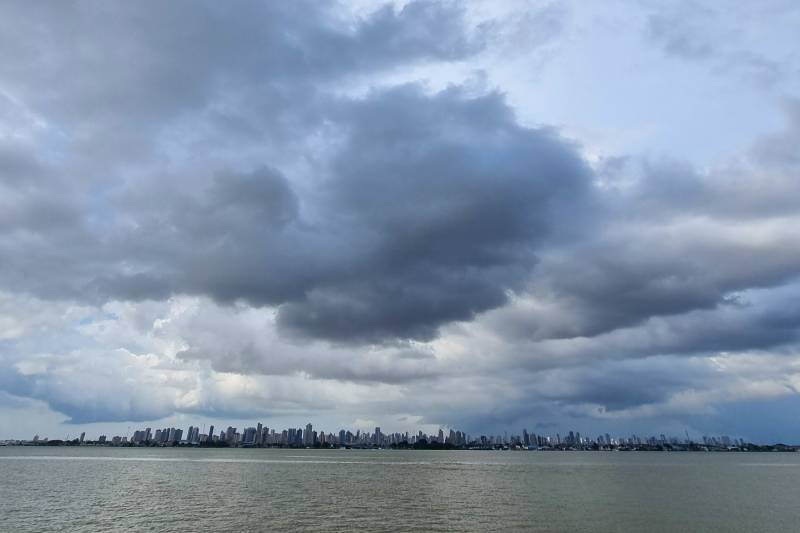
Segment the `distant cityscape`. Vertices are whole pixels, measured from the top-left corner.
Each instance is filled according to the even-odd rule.
[[[663,435],[644,437],[634,435],[613,438],[608,432],[594,437],[571,431],[563,435],[559,433],[552,435],[537,434],[523,429],[519,435],[471,435],[461,431],[450,429],[446,433],[442,428],[435,434],[401,432],[385,433],[377,426],[373,432],[341,429],[336,433],[315,430],[310,422],[304,428],[291,428],[279,430],[259,424],[241,430],[230,426],[216,434],[214,424],[206,431],[198,426],[189,426],[187,430],[171,427],[153,430],[149,427],[135,431],[129,436],[112,436],[100,435],[93,440],[87,439],[84,432],[74,439],[48,439],[36,435],[30,440],[0,440],[0,446],[88,446],[143,447],[293,448],[400,449],[534,450],[659,451],[800,451],[800,446],[780,444],[762,445],[727,436],[703,436],[700,440],[691,439],[687,433],[683,438]]]

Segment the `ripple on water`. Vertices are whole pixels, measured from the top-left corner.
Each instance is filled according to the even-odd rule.
[[[800,465],[800,456],[734,456],[730,454],[635,454],[438,452],[416,451],[381,453],[353,450],[338,452],[307,450],[58,449],[14,449],[0,450],[0,516],[4,517],[2,531],[125,531],[138,530],[189,531],[250,530],[401,531],[419,529],[427,531],[679,531],[789,531],[800,522],[795,468]]]

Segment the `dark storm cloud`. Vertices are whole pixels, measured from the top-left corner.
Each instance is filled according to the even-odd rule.
[[[734,221],[745,215],[757,219],[778,206],[788,215],[796,206],[792,149],[799,126],[757,148],[752,168],[718,170],[725,176],[703,175],[679,161],[645,162],[633,187],[591,188],[592,175],[574,148],[550,131],[521,127],[500,94],[470,95],[457,87],[430,95],[414,85],[375,90],[360,98],[335,96],[323,88],[331,79],[426,60],[456,60],[481,49],[481,30],[469,32],[457,5],[413,2],[398,10],[386,6],[361,19],[346,19],[325,3],[251,4],[223,11],[212,4],[173,3],[145,16],[132,5],[112,10],[95,4],[58,5],[56,12],[22,3],[5,39],[18,56],[4,63],[11,88],[53,128],[69,126],[73,135],[36,154],[13,147],[0,151],[4,183],[15,196],[5,212],[1,247],[5,285],[39,294],[89,300],[162,298],[181,293],[208,295],[223,303],[237,300],[278,307],[278,324],[286,334],[346,341],[433,339],[439,327],[504,305],[513,291],[553,301],[567,319],[532,313],[520,321],[536,339],[597,335],[657,317],[726,305],[731,292],[782,284],[797,274],[798,255],[785,239],[749,243],[709,228],[661,229],[681,218],[710,216]],[[263,143],[262,161],[238,164],[209,148],[208,158],[174,136],[192,127],[208,146],[227,143],[228,129],[217,130],[221,116],[250,123],[238,139],[243,153]],[[127,132],[149,147],[140,166],[104,147],[112,127],[107,120],[125,122]],[[319,148],[300,171],[295,158],[305,150],[262,136],[274,128]],[[753,192],[751,175],[768,171],[774,186]],[[18,32],[35,26],[42,39],[23,47]],[[80,47],[67,37],[86,29],[93,47]],[[196,155],[172,165],[158,165],[160,158],[174,158],[173,150]],[[148,140],[153,128],[136,126],[157,124],[164,135]],[[184,121],[191,108],[200,122]],[[108,75],[88,76],[90,70],[101,68]]]
[[[479,50],[483,45],[479,30],[472,34],[464,27],[463,10],[455,3],[411,2],[398,11],[388,5],[361,19],[342,15],[334,2],[301,1],[295,2],[241,2],[226,7],[213,2],[182,2],[112,5],[95,2],[73,2],[38,4],[15,2],[5,5],[0,42],[4,60],[1,69],[8,81],[7,90],[19,90],[38,110],[46,112],[49,118],[102,118],[108,115],[126,119],[128,128],[156,118],[160,124],[170,115],[209,104],[209,99],[239,82],[260,83],[315,82],[353,72],[363,73],[421,59],[457,59]]]
[[[325,106],[314,108],[320,125],[311,134],[327,136],[325,152],[300,181],[275,166],[155,176],[116,184],[112,193],[87,192],[54,198],[47,192],[65,185],[60,175],[42,180],[18,202],[33,221],[51,219],[58,230],[19,235],[27,216],[15,211],[16,233],[7,234],[6,279],[35,292],[94,300],[163,298],[176,293],[207,294],[222,302],[245,300],[253,304],[278,306],[278,323],[286,333],[345,341],[381,341],[402,338],[431,339],[442,324],[470,318],[506,303],[510,290],[554,301],[562,313],[531,313],[512,321],[536,339],[597,335],[656,317],[727,305],[731,292],[779,285],[797,276],[799,256],[787,233],[752,242],[725,231],[725,223],[746,217],[760,222],[766,213],[792,213],[798,196],[792,147],[799,129],[793,103],[787,104],[789,126],[785,132],[757,145],[748,163],[703,174],[682,162],[664,161],[612,164],[602,175],[611,185],[603,190],[590,188],[592,176],[573,148],[548,130],[521,128],[500,95],[470,96],[459,88],[428,95],[416,86],[377,90],[359,99],[327,97]],[[711,227],[669,226],[709,216],[722,222]],[[633,185],[616,186],[614,173],[634,172]],[[752,189],[753,174],[768,174],[771,187]],[[47,163],[34,161],[25,168],[47,169]]]
[[[163,298],[177,293],[204,294],[224,302],[239,300],[278,307],[279,326],[295,335],[344,340],[431,339],[441,324],[469,318],[505,303],[509,291],[521,289],[536,259],[536,247],[549,235],[560,212],[586,194],[590,175],[574,149],[548,130],[521,128],[500,95],[471,96],[456,88],[430,96],[414,86],[376,90],[362,98],[337,97],[322,90],[331,79],[426,60],[454,60],[480,50],[482,29],[469,31],[456,4],[412,2],[399,10],[386,6],[363,18],[347,20],[325,3],[256,3],[222,11],[214,4],[174,3],[144,13],[132,5],[110,10],[99,4],[58,5],[54,11],[26,4],[15,5],[17,23],[7,32],[9,87],[53,128],[70,128],[72,135],[53,144],[54,154],[40,153],[35,163],[49,173],[38,188],[22,198],[11,222],[16,224],[0,241],[6,283],[41,295],[89,300]],[[227,130],[215,131],[221,116],[253,126],[242,130],[240,153],[262,144],[266,165],[237,164],[219,160],[212,143],[226,143]],[[289,137],[275,137],[273,130],[284,130],[296,142],[320,141],[325,150],[302,176],[286,169]],[[204,146],[181,146],[180,136],[197,132],[209,146],[211,169],[203,168],[201,152],[177,169],[164,171],[158,160],[175,157],[169,146],[192,153]],[[32,46],[23,46],[19,33],[25,27],[40,34]],[[85,48],[70,37],[84,32],[93,45]],[[56,231],[24,222],[37,215]],[[6,172],[13,174],[20,163],[7,157]]]
[[[790,281],[797,276],[800,254],[782,247],[798,244],[789,236],[784,242],[762,247],[742,243],[721,245],[709,242],[692,243],[689,236],[685,244],[659,248],[654,244],[664,236],[656,232],[627,244],[611,243],[571,255],[542,269],[542,277],[534,281],[547,289],[573,319],[559,328],[539,332],[546,337],[592,336],[619,328],[634,325],[652,316],[676,315],[699,309],[710,309],[731,304],[729,296],[737,291],[758,287],[774,287]]]
[[[432,423],[463,423],[472,429],[568,416],[620,415],[641,407],[660,408],[679,392],[736,384],[736,373],[719,376],[709,360],[720,352],[773,351],[784,375],[791,369],[779,356],[797,353],[800,313],[796,304],[800,251],[797,214],[800,210],[800,106],[787,102],[788,127],[729,163],[704,170],[678,159],[612,158],[590,170],[577,147],[549,128],[521,124],[502,93],[466,84],[441,90],[393,79],[415,79],[414,66],[462,62],[492,44],[492,23],[470,28],[463,5],[417,1],[355,17],[334,3],[302,2],[102,4],[21,2],[4,5],[0,28],[0,304],[0,382],[0,388],[20,397],[40,398],[75,421],[154,419],[177,412],[254,413],[334,408],[336,395],[313,394],[315,387],[388,390],[391,400],[368,395],[372,408],[423,415]],[[737,54],[679,10],[651,17],[648,35],[670,55],[723,63]],[[550,7],[542,20],[549,29],[523,42],[538,47],[561,31],[559,9]],[[64,309],[77,303],[123,307],[131,316],[96,309],[77,319]],[[37,318],[52,304],[59,316],[41,326]],[[30,293],[40,298],[26,313],[19,312]],[[217,372],[232,382],[213,384]]]
[[[800,277],[800,240],[793,228],[800,203],[800,186],[797,180],[797,158],[789,146],[796,145],[800,128],[793,102],[787,108],[787,129],[758,142],[746,156],[703,173],[686,164],[673,161],[646,161],[641,164],[617,160],[602,172],[606,186],[595,190],[583,209],[590,213],[588,229],[572,240],[549,247],[531,278],[531,294],[542,304],[539,308],[520,312],[516,326],[521,334],[536,339],[592,336],[639,324],[653,316],[669,316],[736,305],[738,293],[749,289],[784,287]],[[508,322],[501,319],[500,328],[515,327],[513,315]],[[619,182],[607,178],[609,172],[623,174]],[[753,323],[754,333],[762,330],[761,323]]]
[[[580,202],[588,187],[589,172],[570,146],[548,131],[518,127],[499,95],[468,99],[455,88],[432,97],[423,96],[417,88],[409,87],[385,92],[347,105],[341,115],[347,138],[332,164],[332,176],[323,185],[323,212],[339,234],[350,234],[348,249],[353,258],[334,277],[312,287],[302,300],[290,302],[279,310],[280,325],[325,338],[432,337],[438,325],[454,320],[467,320],[482,311],[504,304],[507,291],[520,289],[530,273],[538,244],[551,232],[554,222],[571,202]]]
[[[665,318],[655,328],[661,335],[621,335],[615,350],[617,357],[642,356],[660,354],[695,354],[774,349],[796,343],[800,340],[800,308],[797,304],[797,285],[772,291],[771,297],[755,302],[744,302],[732,301],[720,308],[709,311],[695,311],[678,316]]]
[[[177,194],[152,216],[135,201],[137,228],[124,236],[126,260],[139,262],[144,271],[101,278],[92,288],[115,297],[162,297],[162,289],[209,295],[220,301],[245,300],[257,305],[279,305],[279,325],[297,334],[340,340],[380,340],[396,338],[431,338],[442,323],[473,318],[475,314],[504,304],[508,291],[522,288],[536,260],[536,246],[549,234],[561,210],[586,194],[590,174],[572,148],[550,132],[519,127],[501,97],[494,94],[472,99],[456,88],[431,97],[412,86],[375,93],[362,100],[340,102],[328,118],[340,132],[338,148],[313,193],[299,200],[284,176],[272,169],[250,173],[217,175],[200,197]]]
[[[537,387],[537,392],[543,397],[564,405],[569,405],[573,403],[591,404],[604,411],[615,411],[663,401],[677,390],[708,386],[714,381],[713,370],[704,364],[689,360],[678,361],[668,357],[655,357],[641,360],[606,362],[575,369],[557,369],[544,373],[540,378],[543,384]]]

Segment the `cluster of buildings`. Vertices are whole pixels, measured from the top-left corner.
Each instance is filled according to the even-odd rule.
[[[691,440],[687,434],[685,438],[667,437],[663,434],[644,438],[635,435],[613,438],[607,433],[592,438],[572,431],[566,434],[545,435],[528,432],[525,428],[520,435],[486,435],[472,436],[464,432],[451,429],[446,433],[442,428],[435,434],[429,435],[421,431],[415,433],[384,433],[379,426],[372,432],[340,429],[337,434],[315,430],[310,422],[303,428],[274,429],[260,424],[240,430],[230,426],[216,433],[213,424],[206,430],[196,426],[189,426],[185,434],[182,429],[172,427],[160,429],[147,428],[134,431],[132,436],[115,436],[110,439],[102,434],[94,441],[86,441],[84,432],[77,439],[52,441],[35,436],[32,441],[22,442],[5,441],[6,444],[20,444],[142,446],[256,447],[335,448],[435,448],[458,449],[621,450],[716,450],[753,449],[757,446],[729,436],[712,437],[702,436],[702,443]]]
[[[157,429],[154,433],[151,428],[135,431],[129,441],[120,441],[134,445],[195,445],[239,447],[389,447],[402,444],[431,443],[450,444],[456,447],[465,447],[469,442],[469,436],[462,432],[451,430],[446,437],[442,429],[435,435],[428,435],[420,431],[416,434],[402,433],[383,433],[378,426],[374,432],[341,430],[336,433],[328,433],[314,430],[312,424],[308,424],[303,428],[291,428],[280,430],[267,427],[260,423],[253,427],[247,427],[240,432],[236,427],[229,427],[216,433],[213,425],[206,431],[194,426],[189,426],[184,439],[182,429],[172,428]]]

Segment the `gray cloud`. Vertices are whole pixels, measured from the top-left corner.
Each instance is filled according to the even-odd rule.
[[[299,140],[326,130],[331,153],[310,191],[301,195],[278,165],[213,172],[187,168],[188,174],[101,178],[98,165],[108,157],[110,164],[138,166],[109,146],[94,163],[80,160],[65,170],[77,172],[89,165],[90,182],[68,181],[59,176],[66,168],[46,161],[35,162],[51,175],[10,214],[18,231],[30,214],[32,224],[48,223],[21,240],[5,234],[5,280],[38,294],[102,301],[108,298],[162,298],[178,292],[208,294],[221,301],[243,299],[258,305],[280,305],[280,322],[287,332],[339,339],[431,338],[440,324],[504,304],[507,291],[519,288],[535,260],[535,246],[550,230],[555,202],[586,187],[588,173],[574,150],[548,131],[521,128],[498,94],[472,98],[455,89],[430,97],[412,86],[376,92],[360,100],[319,95],[317,88],[334,77],[421,60],[453,60],[482,49],[480,32],[469,34],[456,5],[419,2],[397,10],[387,6],[344,27],[340,16],[323,4],[255,4],[244,9],[219,12],[212,4],[165,5],[144,32],[136,9],[109,10],[87,5],[52,14],[18,4],[19,23],[6,39],[18,48],[15,32],[39,22],[46,37],[38,47],[17,50],[12,88],[55,127],[72,126],[78,129],[66,149],[83,159],[89,146],[96,150],[117,120],[143,149],[155,123],[166,132],[190,111],[204,113],[237,96],[255,105],[250,141],[262,142],[261,131],[286,128]],[[91,27],[92,49],[77,48],[67,37],[84,28]],[[200,129],[211,135],[221,116],[243,118],[235,112],[213,111]],[[55,84],[56,77],[68,80],[51,93],[33,90]],[[5,172],[16,175],[19,163],[8,160]],[[295,20],[291,36],[278,29]],[[108,71],[103,77],[87,76],[95,68]],[[283,109],[268,104],[277,95]],[[308,123],[309,104],[317,115]],[[138,154],[156,153],[156,144]],[[120,66],[132,61],[138,68]]]
[[[631,173],[620,169],[636,165],[630,162],[613,165],[623,177],[595,190],[585,207],[591,214],[587,232],[567,242],[558,243],[542,252],[542,259],[531,279],[531,295],[540,305],[522,313],[519,329],[535,339],[593,336],[636,324],[654,316],[668,316],[735,305],[738,292],[758,288],[778,288],[794,282],[800,274],[799,242],[793,228],[800,198],[796,177],[797,161],[792,151],[785,148],[796,140],[799,127],[790,105],[786,131],[756,143],[748,156],[703,172],[672,161],[646,162]]]
[[[411,2],[399,10],[386,6],[365,17],[355,19],[342,14],[333,2],[302,1],[289,3],[254,2],[223,9],[213,2],[178,2],[140,6],[109,6],[67,3],[57,6],[33,6],[24,2],[9,4],[3,32],[4,68],[13,89],[24,91],[27,99],[50,118],[108,118],[140,114],[140,122],[158,118],[158,124],[177,113],[209,104],[209,99],[238,82],[277,83],[317,81],[358,71],[361,75],[371,69],[383,69],[417,60],[458,59],[482,49],[481,32],[467,33],[461,8],[455,4],[432,2]]]
[[[326,204],[321,209],[338,234],[350,234],[347,248],[352,257],[332,278],[308,290],[305,298],[279,309],[280,324],[327,338],[406,336],[430,338],[439,324],[454,320],[467,320],[479,312],[504,304],[507,291],[521,288],[535,261],[536,246],[550,233],[560,210],[586,193],[589,173],[572,149],[548,131],[520,128],[513,120],[510,111],[496,94],[469,100],[454,89],[428,98],[412,87],[397,89],[348,106],[345,145],[332,163],[332,176],[322,186]]]
[[[658,7],[649,14],[645,28],[645,35],[648,41],[658,47],[667,55],[688,61],[706,63],[715,73],[732,74],[742,80],[763,88],[776,88],[795,82],[799,73],[786,58],[791,52],[782,47],[772,48],[762,37],[749,42],[744,20],[755,28],[764,27],[773,28],[777,17],[787,21],[796,20],[799,13],[796,3],[779,1],[761,5],[748,2],[729,2],[722,11],[714,2],[682,1]]]
[[[175,3],[161,5],[9,4],[0,25],[0,391],[12,398],[36,398],[75,422],[149,420],[179,413],[214,416],[293,415],[337,411],[492,429],[506,424],[549,425],[558,419],[604,425],[650,415],[675,422],[694,420],[729,401],[779,397],[797,390],[799,239],[798,235],[800,115],[796,101],[785,102],[787,126],[720,164],[703,169],[677,158],[612,155],[590,168],[579,147],[550,128],[519,120],[504,93],[468,82],[447,86],[414,81],[419,66],[452,68],[494,46],[521,43],[519,24],[475,22],[460,3],[414,2],[355,15],[337,4],[314,2],[236,4]],[[743,48],[702,32],[712,21],[685,18],[683,8],[649,18],[649,38],[669,54],[769,74],[771,57],[736,55]],[[558,5],[524,17],[527,48],[549,44],[568,22]]]
[[[692,2],[683,2],[667,10],[663,10],[650,15],[647,22],[647,35],[652,41],[661,45],[666,53],[671,54],[687,59],[699,59],[706,58],[714,53],[713,37],[708,34],[708,23],[716,17],[714,11],[702,5]]]
[[[455,88],[430,97],[411,86],[375,93],[361,100],[344,100],[333,107],[329,120],[341,133],[326,172],[305,196],[300,198],[286,177],[275,168],[223,173],[169,183],[154,179],[149,186],[120,193],[109,226],[96,231],[83,221],[72,228],[73,243],[61,242],[65,258],[57,264],[60,275],[46,271],[39,279],[66,278],[58,288],[77,298],[160,298],[177,293],[208,294],[221,301],[241,299],[257,304],[279,305],[279,323],[288,331],[338,340],[409,338],[430,339],[443,322],[471,319],[475,314],[504,304],[508,291],[521,289],[535,263],[537,244],[550,235],[560,213],[587,193],[590,173],[574,149],[549,131],[520,128],[499,94],[470,98]],[[50,252],[32,243],[22,259]],[[37,284],[30,289],[41,293],[51,287]],[[183,190],[181,184],[206,184]],[[12,262],[14,273],[24,271]]]

